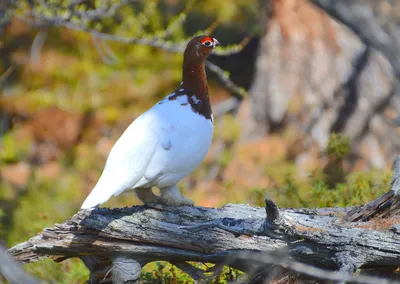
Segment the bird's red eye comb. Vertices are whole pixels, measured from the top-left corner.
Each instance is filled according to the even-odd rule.
[[[201,45],[208,47],[212,47],[213,48],[220,45],[220,43],[216,39],[209,36],[205,37],[201,40]]]
[[[213,43],[213,38],[212,38],[209,36],[206,37],[201,40],[201,41],[202,44],[206,43],[208,41],[212,43]]]

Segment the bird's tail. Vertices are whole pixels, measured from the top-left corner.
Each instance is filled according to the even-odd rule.
[[[100,179],[94,188],[84,202],[81,207],[81,209],[88,209],[99,205],[108,201],[111,196],[113,195],[111,190],[110,192],[110,186],[108,183],[104,183],[104,180]]]

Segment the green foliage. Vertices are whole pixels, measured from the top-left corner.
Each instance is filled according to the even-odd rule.
[[[391,181],[390,174],[378,172],[371,172],[367,173],[352,173],[346,179],[345,183],[339,183],[332,189],[320,175],[311,176],[306,182],[298,179],[294,179],[291,175],[286,176],[283,182],[279,182],[275,187],[265,189],[255,188],[250,193],[249,198],[252,203],[258,206],[265,206],[265,197],[266,193],[281,207],[304,207],[308,208],[339,207],[344,207],[353,206],[366,203],[376,198],[389,190]]]
[[[240,279],[244,274],[244,273],[238,270],[228,267],[224,267],[223,271],[216,277],[211,281],[211,283],[216,284],[226,284],[238,281],[239,283],[242,281],[239,281]]]
[[[57,263],[50,259],[43,259],[38,262],[30,264],[24,265],[23,267],[27,272],[37,276],[38,278],[42,279],[46,279],[53,283],[68,284],[81,283],[85,283],[89,277],[89,271],[80,259],[70,259],[66,260],[61,263]]]
[[[147,269],[142,273],[141,278],[141,283],[147,283],[151,284],[164,283],[181,284],[190,283],[194,283],[191,277],[181,271],[174,266],[163,262],[156,262],[156,268],[152,269],[153,270]]]
[[[328,144],[326,150],[327,154],[332,156],[338,159],[342,159],[349,153],[350,149],[350,143],[349,138],[341,134],[336,133],[332,133],[329,138],[328,140]]]
[[[153,284],[164,283],[179,284],[194,283],[193,279],[187,274],[178,269],[174,266],[168,263],[162,262],[155,262],[147,265],[142,273],[141,278],[141,283],[146,283]],[[209,283],[216,284],[224,284],[231,283],[240,279],[241,276],[243,276],[243,272],[228,267],[224,267],[220,274],[216,276],[213,276],[212,273],[205,273],[206,277],[210,277]],[[210,264],[196,263],[190,263],[195,267],[206,271],[214,265]]]
[[[6,134],[1,138],[0,151],[0,165],[7,163],[11,163],[23,160],[26,158],[30,148],[32,142],[31,139],[20,139],[17,132],[10,132]]]
[[[83,185],[81,180],[79,174],[72,170],[65,170],[62,176],[55,178],[48,178],[40,177],[36,170],[33,178],[27,186],[25,194],[19,197],[18,207],[14,212],[12,216],[13,220],[13,226],[10,230],[8,237],[9,246],[25,241],[28,236],[34,236],[45,227],[51,226],[55,223],[64,221],[76,212],[79,204],[83,197],[82,189]]]

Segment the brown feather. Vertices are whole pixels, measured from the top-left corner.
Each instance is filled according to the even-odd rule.
[[[211,38],[203,35],[195,37],[189,42],[185,50],[184,55],[182,77],[182,86],[176,90],[174,95],[169,97],[169,100],[174,100],[179,96],[186,95],[193,111],[203,116],[208,119],[211,119],[212,113],[209,97],[207,79],[205,69],[205,60],[211,53],[213,49],[212,47],[208,47],[201,45],[202,41],[206,38]]]

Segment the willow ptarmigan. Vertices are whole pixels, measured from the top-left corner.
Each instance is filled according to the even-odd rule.
[[[103,172],[95,187],[82,205],[82,208],[90,208],[106,202],[111,196],[116,196],[125,191],[134,190],[141,201],[146,204],[155,203],[178,206],[185,205],[193,205],[194,203],[180,194],[177,184],[180,180],[192,172],[203,160],[210,147],[213,134],[213,118],[209,98],[207,80],[205,70],[205,60],[212,51],[220,43],[215,39],[208,36],[197,36],[188,43],[184,53],[182,82],[179,88],[136,119],[126,130],[113,147],[109,155]],[[153,194],[152,187],[159,187],[160,196]]]

